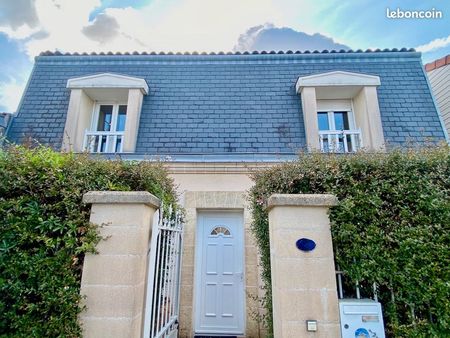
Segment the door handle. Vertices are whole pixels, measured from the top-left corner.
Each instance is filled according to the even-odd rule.
[[[243,278],[244,275],[243,272],[239,272],[235,274],[238,276],[240,282],[242,283],[244,281]]]

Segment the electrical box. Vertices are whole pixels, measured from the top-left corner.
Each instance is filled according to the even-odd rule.
[[[385,338],[384,324],[383,319],[381,305],[380,303],[370,299],[340,299],[339,304],[342,338]]]

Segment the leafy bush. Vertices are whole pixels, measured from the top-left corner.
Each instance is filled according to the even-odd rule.
[[[82,204],[82,197],[85,192],[93,190],[142,190],[151,192],[168,204],[176,202],[174,186],[161,164],[144,162],[136,163],[96,160],[85,155],[61,154],[44,147],[29,149],[19,146],[12,146],[0,153],[0,337],[78,337],[81,331],[76,317],[81,310],[79,293],[81,272],[84,254],[95,251],[95,246],[99,239],[95,226],[89,223],[90,207]]]
[[[340,203],[330,211],[331,227],[336,263],[345,274],[347,292],[354,292],[354,285],[359,282],[364,296],[371,296],[373,283],[378,286],[378,296],[383,306],[386,326],[389,336],[402,337],[437,337],[450,336],[450,156],[449,147],[444,146],[439,148],[383,154],[360,154],[347,156],[314,154],[301,156],[299,160],[254,173],[255,186],[250,191],[254,222],[252,228],[257,240],[261,256],[262,276],[266,291],[264,302],[267,310],[265,323],[271,333],[272,321],[269,236],[268,231],[268,215],[265,205],[267,198],[274,193],[331,193],[337,196]]]

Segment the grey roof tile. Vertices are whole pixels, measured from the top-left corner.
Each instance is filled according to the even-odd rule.
[[[45,144],[60,148],[69,100],[69,91],[66,87],[67,79],[95,73],[110,72],[145,78],[150,88],[149,95],[144,96],[136,150],[136,154],[182,154],[283,153],[294,154],[305,147],[305,137],[300,95],[295,93],[295,81],[300,76],[336,70],[374,74],[380,76],[382,85],[378,88],[379,102],[386,142],[392,146],[401,146],[408,142],[427,142],[427,135],[443,141],[444,136],[422,68],[420,54],[413,51],[391,52],[376,51],[363,53],[310,53],[205,55],[200,53],[187,55],[105,55],[83,56],[48,53],[36,58],[36,64],[17,116],[13,121],[8,137],[12,140],[19,142],[28,135]]]

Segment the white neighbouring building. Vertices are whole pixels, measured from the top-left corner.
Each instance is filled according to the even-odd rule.
[[[447,133],[450,133],[450,54],[427,64],[425,66],[435,99],[445,126]]]

